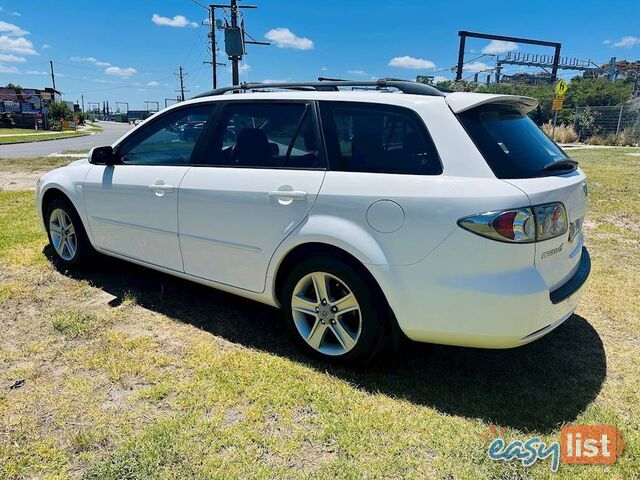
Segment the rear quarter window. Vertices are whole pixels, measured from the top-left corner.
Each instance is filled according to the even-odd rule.
[[[432,175],[442,174],[442,167],[435,146],[419,116],[413,111],[407,108],[373,103],[347,102],[320,102],[322,125],[325,136],[330,169],[340,171]]]
[[[509,106],[490,105],[473,109],[458,115],[460,121],[497,177],[504,179],[528,178],[567,173],[561,169],[544,169],[551,164],[569,159],[566,155],[528,116]]]

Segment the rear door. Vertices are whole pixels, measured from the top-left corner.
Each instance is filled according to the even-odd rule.
[[[268,263],[273,253],[284,238],[305,220],[318,195],[325,173],[324,157],[320,151],[319,133],[314,104],[302,101],[292,102],[264,101],[260,102],[230,101],[224,103],[213,128],[207,130],[207,138],[196,164],[187,172],[182,182],[179,195],[179,218],[180,244],[186,273],[221,283],[257,292],[263,291]]]
[[[568,156],[533,123],[526,114],[512,105],[496,104],[486,104],[466,111],[458,115],[463,125],[476,144],[496,176],[522,190],[529,198],[531,205],[541,205],[560,201],[566,209],[568,220],[567,233],[555,238],[536,242],[535,265],[550,289],[553,290],[568,280],[576,270],[581,257],[583,240],[582,224],[586,211],[587,187],[584,173],[570,164]]]

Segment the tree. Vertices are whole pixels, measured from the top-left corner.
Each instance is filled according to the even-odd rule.
[[[6,88],[15,89],[21,89],[22,87],[18,84],[8,83],[6,86]]]
[[[629,81],[617,80],[614,82],[610,82],[604,77],[586,79],[581,77],[575,77],[571,80],[566,96],[565,106],[570,107],[595,106],[616,106],[621,105],[630,100],[632,96],[633,85]]]
[[[577,76],[570,81],[568,90],[565,97],[564,105],[565,109],[559,112],[558,122],[573,122],[572,108],[587,106],[612,106],[621,105],[631,99],[633,86],[629,80],[618,80],[610,83],[606,78],[585,78]],[[554,117],[551,109],[552,101],[555,93],[553,84],[543,84],[532,85],[516,83],[485,84],[463,81],[459,82],[448,81],[436,83],[436,87],[457,91],[516,95],[529,96],[538,100],[540,106],[529,115],[539,124],[544,124]]]
[[[60,121],[60,119],[69,120],[74,120],[74,114],[67,103],[63,102],[51,102],[47,107],[47,113],[50,120]]]

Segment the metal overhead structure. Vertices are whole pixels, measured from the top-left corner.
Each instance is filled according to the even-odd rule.
[[[459,31],[460,40],[457,67],[456,68],[456,81],[462,80],[462,75],[463,71],[465,47],[467,38],[475,38],[535,45],[550,47],[554,48],[554,52],[553,59],[551,63],[551,82],[556,81],[560,60],[561,43],[525,38],[497,35],[465,31]]]
[[[126,107],[126,111],[128,114],[129,108],[129,103],[127,102],[115,102],[116,106],[116,107],[119,111],[119,105],[125,105]]]
[[[149,112],[153,111],[156,112],[160,110],[159,103],[158,101],[144,101],[146,109]],[[149,110],[149,104],[155,104],[156,106],[156,110]]]

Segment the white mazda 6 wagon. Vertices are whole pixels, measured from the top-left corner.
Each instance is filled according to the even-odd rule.
[[[582,225],[587,203],[586,177],[576,164],[527,117],[537,102],[528,97],[467,93],[444,93],[428,85],[388,79],[375,82],[315,82],[291,84],[251,84],[215,90],[168,108],[134,128],[112,146],[94,148],[88,158],[44,174],[37,184],[37,208],[59,264],[66,268],[82,266],[96,251],[281,308],[293,337],[306,351],[323,359],[360,363],[370,360],[399,331],[414,341],[488,348],[517,347],[544,336],[570,317],[576,308],[590,269],[590,258],[583,244]]]

